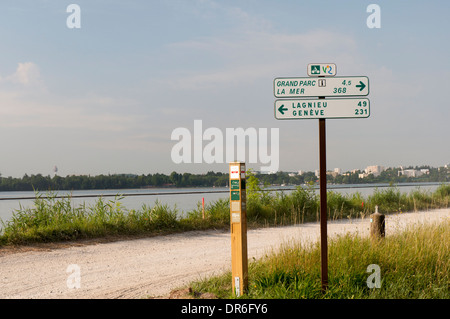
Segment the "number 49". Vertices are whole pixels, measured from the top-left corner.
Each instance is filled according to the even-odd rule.
[[[357,105],[361,107],[366,107],[367,105],[367,101],[359,101]]]

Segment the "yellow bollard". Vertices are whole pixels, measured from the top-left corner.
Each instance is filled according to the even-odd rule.
[[[232,271],[232,288],[235,296],[238,297],[246,293],[248,286],[248,269],[247,246],[247,228],[246,205],[245,167],[245,163],[237,162],[233,162],[229,164],[230,166],[230,209],[231,237]]]

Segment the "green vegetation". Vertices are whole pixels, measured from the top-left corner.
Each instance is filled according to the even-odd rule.
[[[140,211],[127,211],[120,203],[120,197],[107,201],[101,198],[92,206],[81,205],[73,208],[70,197],[58,199],[50,194],[48,198],[43,198],[38,193],[33,207],[26,209],[22,207],[16,211],[11,219],[6,222],[2,221],[3,232],[0,238],[0,244],[23,244],[37,242],[53,242],[89,238],[95,238],[113,235],[130,235],[145,232],[158,232],[172,227],[176,224],[177,214],[175,209],[171,209],[165,205],[158,203],[152,208],[144,205]]]
[[[161,174],[160,173],[144,175],[124,174],[102,175],[95,176],[81,175],[73,175],[62,177],[56,175],[52,177],[40,174],[28,176],[26,173],[22,178],[0,177],[0,191],[30,191],[37,190],[41,191],[56,190],[79,190],[102,189],[124,189],[154,187],[202,187],[225,186],[228,180],[228,174],[216,173],[211,171],[206,174],[192,174],[188,173],[180,174],[173,172],[169,175]]]
[[[178,173],[174,172],[168,175],[158,173],[145,175],[121,174],[90,176],[85,175],[77,176],[73,175],[64,177],[56,175],[52,177],[39,174],[30,176],[26,174],[21,178],[4,177],[0,176],[0,191],[31,191],[36,190],[42,191],[69,190],[108,189],[122,189],[156,187],[213,187],[226,186],[229,178],[227,173],[209,171],[205,174]],[[413,169],[428,169],[430,173],[415,177],[399,176],[399,168],[389,168],[376,177],[371,174],[364,178],[359,178],[360,171],[338,175],[327,175],[327,182],[337,184],[385,183],[428,182],[437,182],[441,183],[450,182],[450,168],[446,167],[435,168],[428,166],[418,166]],[[314,172],[307,172],[301,175],[293,174],[286,172],[278,172],[274,174],[253,174],[257,180],[266,185],[278,185],[282,184],[299,185],[318,182]],[[409,169],[414,167],[405,167]]]
[[[112,200],[98,199],[94,205],[88,206],[84,204],[74,207],[70,196],[58,200],[52,192],[45,197],[37,192],[33,207],[29,208],[20,207],[7,222],[0,219],[0,245],[17,244],[26,244],[38,242],[50,242],[114,236],[154,235],[193,230],[216,229],[229,229],[230,222],[229,199],[220,199],[205,206],[205,216],[203,220],[201,203],[198,203],[197,209],[187,212],[182,216],[176,208],[158,202],[152,207],[144,205],[139,210],[128,210],[121,204],[119,196]],[[312,186],[305,188],[300,187],[288,193],[280,192],[266,192],[261,189],[257,178],[249,171],[247,191],[247,219],[249,228],[288,225],[319,220],[319,198]],[[365,216],[374,212],[374,206],[378,205],[381,213],[401,212],[449,207],[450,185],[443,184],[433,193],[417,190],[407,194],[401,194],[397,188],[393,187],[381,191],[376,190],[373,195],[364,198],[358,193],[347,196],[334,192],[328,192],[328,219],[351,218]]]
[[[320,244],[304,245],[297,243],[284,246],[279,252],[271,254],[249,264],[249,280],[248,293],[240,298],[273,299],[312,299],[317,298],[354,299],[376,298],[385,299],[391,298],[396,299],[412,298],[450,299],[449,281],[450,263],[450,220],[440,224],[422,225],[394,235],[390,235],[382,240],[376,241],[354,235],[341,236],[330,240],[328,245],[329,257],[329,287],[325,293],[321,293],[320,266]],[[190,286],[196,294],[211,293],[220,298],[233,298],[231,286],[231,271],[222,275],[191,283]],[[368,265],[377,264],[380,268],[381,288],[368,288],[367,281],[372,272],[367,272]]]

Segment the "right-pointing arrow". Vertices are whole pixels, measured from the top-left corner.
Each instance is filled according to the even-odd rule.
[[[357,85],[355,86],[360,88],[360,92],[361,91],[367,86],[361,81],[359,81],[359,85]]]
[[[281,114],[284,115],[284,111],[288,111],[288,108],[284,108],[284,104],[282,104],[278,109]]]

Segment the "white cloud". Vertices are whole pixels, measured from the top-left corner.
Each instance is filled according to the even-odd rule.
[[[212,58],[220,60],[220,67],[213,70],[209,68],[197,68],[190,70],[188,65],[176,65],[177,76],[170,75],[170,77],[157,79],[162,85],[181,89],[190,90],[212,88],[225,85],[233,86],[257,79],[271,78],[275,75],[284,76],[302,70],[301,74],[306,73],[306,64],[313,62],[311,57],[318,59],[324,56],[323,51],[327,51],[327,56],[338,56],[342,58],[341,52],[346,52],[346,59],[352,61],[356,60],[355,53],[357,46],[355,40],[350,36],[335,33],[331,31],[317,30],[299,34],[287,34],[249,31],[230,35],[221,38],[213,37],[207,37],[199,39],[175,43],[168,46],[169,56],[177,61],[177,54],[191,54],[202,60],[207,61]]]
[[[195,51],[200,54],[215,54],[220,56],[227,61],[234,61],[238,60],[244,62],[259,61],[263,61],[268,64],[267,56],[271,56],[272,61],[282,60],[286,57],[290,59],[294,58],[298,59],[306,54],[313,53],[318,53],[317,51],[326,49],[332,53],[340,49],[344,48],[349,52],[353,52],[357,47],[356,42],[352,37],[325,30],[316,30],[305,33],[299,33],[289,34],[264,31],[242,31],[224,36],[220,38],[216,37],[205,37],[194,40],[173,43],[169,46],[169,50],[185,54],[191,50]]]
[[[134,128],[140,117],[124,111],[137,102],[126,98],[116,98],[109,96],[90,95],[73,98],[51,93],[45,88],[45,84],[40,75],[39,67],[32,62],[19,63],[15,72],[0,79],[0,127],[39,128],[70,128],[97,131],[109,131],[113,132],[122,131]]]
[[[254,13],[250,13],[238,6],[234,6],[229,2],[224,1],[202,0],[197,0],[188,2],[184,1],[166,2],[166,5],[171,6],[171,9],[179,12],[184,15],[189,16],[198,21],[202,21],[203,23],[212,24],[217,28],[222,24],[228,28],[233,28],[236,30],[265,30],[272,27],[272,23],[262,16]]]
[[[84,104],[79,105],[76,100],[62,100],[56,97],[42,95],[36,99],[25,99],[18,97],[16,94],[0,93],[0,100],[4,107],[0,108],[0,125],[3,127],[48,128],[79,129],[95,131],[108,131],[113,132],[124,131],[134,128],[139,119],[138,115],[123,114],[105,111],[101,112],[98,111],[98,103],[94,100],[90,101],[86,99]]]
[[[13,83],[15,84],[26,85],[26,86],[40,83],[40,71],[38,67],[35,63],[31,62],[25,62],[23,63],[18,63],[18,66],[16,70],[12,75],[7,76],[2,80],[5,82]]]

